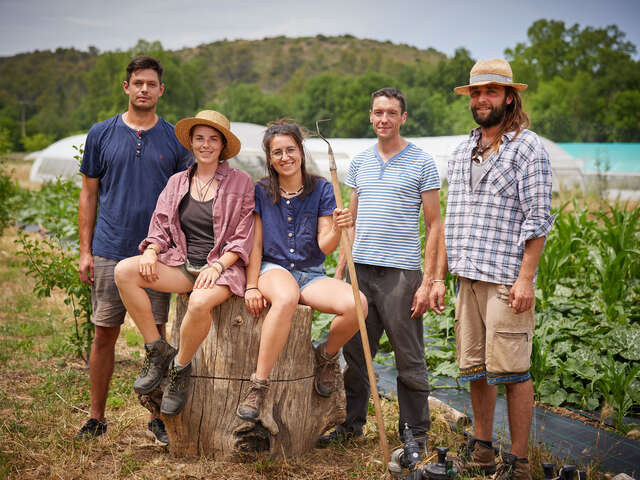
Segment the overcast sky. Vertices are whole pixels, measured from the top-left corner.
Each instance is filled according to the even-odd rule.
[[[141,38],[151,41],[159,40],[166,49],[176,49],[224,39],[254,39],[282,35],[289,37],[344,34],[408,44],[422,48],[432,47],[449,55],[462,46],[470,50],[473,58],[488,58],[502,56],[504,49],[526,40],[526,30],[536,20],[542,18],[561,20],[569,26],[575,23],[597,27],[616,24],[636,46],[640,48],[640,0],[600,0],[472,1],[392,0],[385,2],[374,0],[234,0],[173,0],[122,1],[116,0],[0,0],[0,57],[30,51],[72,47],[85,50],[92,44],[101,51],[130,48]]]

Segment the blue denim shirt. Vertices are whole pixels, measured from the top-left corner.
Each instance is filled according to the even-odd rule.
[[[320,249],[317,240],[317,231],[318,217],[332,215],[336,204],[331,184],[323,178],[318,178],[315,189],[308,196],[301,200],[299,196],[288,199],[281,197],[278,203],[274,204],[263,183],[269,180],[264,180],[256,184],[255,193],[255,210],[261,217],[263,228],[263,261],[275,263],[289,270],[297,270],[322,265],[325,256]]]

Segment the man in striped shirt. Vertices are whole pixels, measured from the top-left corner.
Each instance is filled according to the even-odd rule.
[[[474,434],[459,456],[459,468],[471,473],[491,474],[497,470],[491,440],[497,384],[506,386],[512,452],[503,452],[496,476],[497,480],[532,479],[526,454],[533,407],[533,388],[529,371],[532,346],[535,274],[546,236],[552,227],[554,218],[550,213],[552,180],[548,155],[538,136],[526,128],[529,121],[518,92],[528,85],[513,82],[510,65],[502,58],[487,61],[478,61],[471,71],[470,84],[453,89],[460,94],[469,95],[472,114],[478,126],[454,152],[448,166],[448,196],[446,217],[429,305],[439,314],[444,310],[445,276],[447,270],[458,276],[459,284],[455,316],[455,331],[461,380],[470,382],[474,422]]]
[[[401,436],[406,422],[424,449],[430,424],[428,401],[429,386],[424,355],[422,315],[426,312],[440,231],[439,176],[432,157],[400,136],[400,128],[407,119],[405,95],[393,88],[384,88],[373,93],[371,99],[370,119],[378,141],[370,148],[354,157],[351,163],[346,182],[352,188],[350,208],[356,220],[353,255],[360,288],[368,300],[367,332],[372,358],[376,354],[382,334],[386,332],[395,353],[395,360],[398,371],[397,388],[400,413],[398,426]],[[360,335],[358,332],[342,349],[347,365],[344,375],[347,403],[347,419],[327,438],[339,441],[361,435],[366,419],[370,390]],[[421,244],[419,236],[419,219],[421,205],[424,210],[426,233],[424,276],[421,271]],[[345,262],[341,262],[336,273],[337,278],[343,276]]]

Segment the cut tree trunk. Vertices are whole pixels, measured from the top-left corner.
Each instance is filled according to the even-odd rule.
[[[256,369],[261,327],[265,312],[256,321],[246,309],[242,297],[234,296],[211,311],[212,324],[209,334],[193,358],[191,389],[184,411],[175,417],[163,417],[170,440],[170,452],[176,456],[205,456],[209,458],[247,460],[259,454],[271,457],[289,457],[311,451],[319,436],[330,428],[344,421],[346,409],[345,393],[341,375],[336,378],[338,389],[328,398],[322,398],[314,392],[313,385],[315,362],[310,336],[313,311],[310,307],[299,305],[293,318],[288,340],[271,373],[271,384],[265,399],[259,420],[255,422],[241,420],[236,414],[236,409],[248,390],[250,376]],[[186,296],[178,295],[176,320],[172,326],[171,343],[176,349],[179,344],[180,328],[186,309]],[[157,413],[162,393],[161,388],[149,395],[140,395],[141,404]]]

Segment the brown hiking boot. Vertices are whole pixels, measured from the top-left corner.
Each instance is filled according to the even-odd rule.
[[[316,366],[314,382],[314,388],[317,394],[323,397],[330,397],[332,393],[336,390],[336,378],[340,371],[339,361],[340,351],[336,352],[333,356],[329,356],[325,350],[326,343],[322,343],[315,348],[315,354]]]
[[[243,401],[238,405],[237,412],[237,416],[245,420],[256,420],[259,416],[264,398],[269,388],[269,380],[257,380],[255,373],[250,376],[250,385],[249,390]]]
[[[495,454],[493,448],[489,448],[478,442],[475,438],[471,437],[466,444],[463,445],[454,461],[454,465],[460,474],[466,473],[490,475],[496,471]]]
[[[514,455],[510,453],[502,453],[501,457],[501,461],[493,478],[495,480],[532,480],[529,462],[527,458],[518,458]]]

